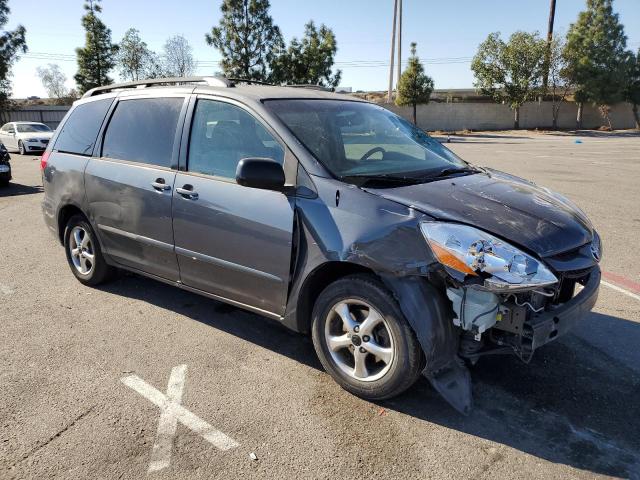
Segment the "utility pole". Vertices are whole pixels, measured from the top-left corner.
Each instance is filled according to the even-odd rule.
[[[544,68],[543,77],[543,87],[546,92],[548,84],[548,79],[550,64],[552,43],[553,39],[553,34],[555,14],[556,4],[556,0],[550,0],[550,8],[548,24],[547,43],[546,47]]]
[[[388,97],[388,102],[391,103],[393,99],[393,88],[394,66],[395,43],[396,31],[396,24],[398,5],[398,0],[394,0],[393,22],[392,29],[391,45],[390,64],[389,78]]]
[[[402,72],[401,62],[402,60],[402,21],[403,17],[402,10],[402,0],[398,0],[398,44],[397,67],[397,81],[396,85],[400,84],[399,83]]]

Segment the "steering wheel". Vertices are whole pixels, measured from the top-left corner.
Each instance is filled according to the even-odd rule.
[[[372,155],[379,152],[383,153],[383,156],[386,152],[387,151],[385,149],[379,146],[377,146],[364,153],[360,160],[361,161],[362,161],[368,158]]]

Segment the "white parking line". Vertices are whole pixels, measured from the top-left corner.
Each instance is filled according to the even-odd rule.
[[[181,405],[187,368],[186,364],[173,367],[168,384],[166,395],[154,388],[136,375],[131,375],[120,379],[123,383],[143,396],[159,407],[161,411],[156,438],[152,451],[148,474],[169,467],[173,442],[178,421],[221,450],[227,450],[240,446],[236,441],[216,429]]]
[[[640,295],[634,293],[618,286],[605,281],[601,280],[601,285],[603,285],[618,292],[626,295],[636,300],[640,301]]]

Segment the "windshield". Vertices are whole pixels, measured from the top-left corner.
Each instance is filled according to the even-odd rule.
[[[388,179],[414,179],[440,176],[446,173],[469,170],[470,166],[445,147],[418,128],[384,108],[373,104],[352,101],[291,99],[265,101],[265,106],[278,116],[299,140],[334,176],[349,181],[359,178],[384,177]]]
[[[50,132],[51,130],[47,125],[41,124],[16,124],[17,132],[22,133],[45,132]]]

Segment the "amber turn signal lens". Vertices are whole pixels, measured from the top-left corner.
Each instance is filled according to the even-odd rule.
[[[429,243],[433,251],[440,263],[453,269],[461,272],[465,274],[477,276],[477,273],[472,270],[465,262],[461,260],[446,249],[437,243],[432,240]]]

